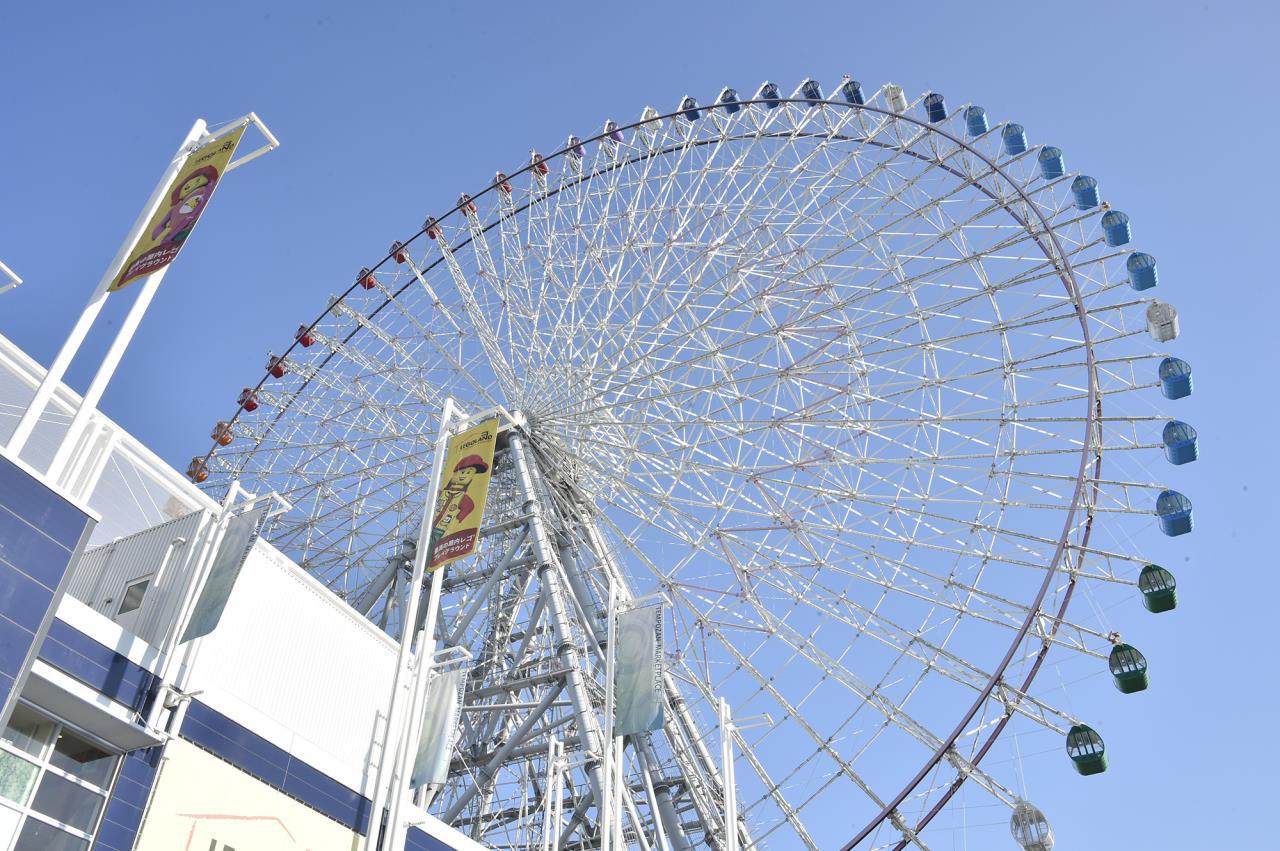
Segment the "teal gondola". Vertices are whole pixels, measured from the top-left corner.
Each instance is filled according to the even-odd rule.
[[[1065,173],[1065,165],[1062,150],[1052,146],[1046,146],[1039,151],[1038,161],[1043,179],[1047,181],[1061,178]]]
[[[1024,153],[1027,149],[1027,138],[1024,127],[1019,124],[1006,124],[1002,131],[1002,137],[1004,148],[1007,154],[1012,156]]]
[[[1159,365],[1158,372],[1162,394],[1169,399],[1177,399],[1189,396],[1193,392],[1192,371],[1190,364],[1184,360],[1173,357],[1166,357]]]
[[[1149,254],[1141,252],[1135,252],[1126,259],[1126,269],[1129,275],[1129,281],[1132,289],[1140,291],[1155,287],[1158,282],[1158,272],[1155,258]]]
[[[1098,733],[1086,725],[1078,724],[1069,729],[1066,741],[1066,749],[1078,772],[1086,776],[1105,772],[1107,765],[1104,742]]]
[[[1118,642],[1111,650],[1108,660],[1108,666],[1118,690],[1126,694],[1133,693],[1147,689],[1149,685],[1148,664],[1142,653],[1130,645]]]
[[[1107,245],[1111,247],[1119,247],[1130,242],[1132,235],[1129,217],[1123,212],[1112,210],[1103,215],[1101,223]]]
[[[1152,613],[1161,613],[1175,609],[1177,604],[1176,581],[1172,573],[1159,565],[1149,564],[1141,570],[1138,581],[1138,587],[1143,596],[1144,607]]]
[[[1156,506],[1156,512],[1162,532],[1168,536],[1177,536],[1189,533],[1193,527],[1192,504],[1188,497],[1176,491],[1170,490],[1165,490],[1157,497]]]
[[[1167,458],[1173,465],[1183,465],[1198,459],[1197,431],[1187,423],[1171,419],[1164,427],[1162,437]]]
[[[947,113],[944,96],[940,93],[931,92],[924,99],[923,103],[929,123],[938,123],[944,121],[947,117]]]
[[[1071,188],[1077,210],[1087,210],[1098,206],[1100,202],[1100,196],[1098,188],[1098,182],[1095,178],[1085,175],[1079,175],[1072,181]]]
[[[966,128],[969,135],[973,137],[981,136],[989,131],[989,125],[985,109],[977,105],[966,107],[965,114]]]

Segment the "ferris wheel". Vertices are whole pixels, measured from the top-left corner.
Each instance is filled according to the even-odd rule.
[[[1057,658],[1112,676],[1123,692],[1145,689],[1147,661],[1102,616],[1173,609],[1176,582],[1132,543],[1154,526],[1170,536],[1191,530],[1191,501],[1152,479],[1148,468],[1196,459],[1195,430],[1161,412],[1162,403],[1191,393],[1190,367],[1164,350],[1179,330],[1176,311],[1153,296],[1157,267],[1093,177],[1068,172],[1061,149],[1033,144],[1018,123],[992,123],[979,105],[950,109],[937,92],[911,100],[893,83],[872,92],[846,77],[828,96],[810,79],[788,97],[770,82],[748,98],[727,87],[708,105],[686,96],[672,112],[604,126],[466,193],[346,284],[269,362],[188,473],[216,490],[237,478],[252,490],[277,490],[294,505],[268,532],[273,543],[384,629],[396,630],[410,590],[406,562],[426,495],[442,407],[508,412],[516,426],[496,457],[478,553],[445,575],[437,637],[470,652],[463,725],[449,780],[429,802],[432,811],[494,848],[599,847],[606,598],[660,599],[665,627],[662,729],[627,739],[621,783],[626,845],[641,848],[928,848],[942,815],[968,801],[1003,805],[1022,848],[1051,849],[1048,820],[987,757],[1007,727],[1041,731],[1082,775],[1106,769],[1102,736],[1038,685],[1037,674]]]

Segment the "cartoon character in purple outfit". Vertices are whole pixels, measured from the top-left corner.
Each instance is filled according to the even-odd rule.
[[[197,169],[187,176],[184,181],[175,188],[171,196],[171,206],[164,216],[152,231],[151,238],[166,243],[180,245],[190,233],[212,193],[219,176],[217,169],[213,166],[207,165]],[[161,236],[167,231],[167,239]]]

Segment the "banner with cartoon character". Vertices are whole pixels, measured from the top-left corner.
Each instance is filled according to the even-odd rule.
[[[451,438],[433,517],[429,555],[429,570],[433,571],[452,561],[470,555],[477,547],[479,530],[484,511],[499,423],[496,418],[484,422]]]
[[[166,191],[166,195],[128,256],[119,275],[108,289],[113,292],[138,279],[151,274],[166,266],[176,257],[205,209],[245,130],[244,126],[217,138],[192,152]]]

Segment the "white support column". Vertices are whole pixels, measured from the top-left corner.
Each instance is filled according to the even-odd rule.
[[[724,793],[724,851],[738,851],[737,809],[733,754],[732,732],[733,728],[729,705],[723,697],[719,699],[719,717],[723,787]]]
[[[117,275],[154,213],[164,201],[166,190],[185,162],[193,144],[205,134],[206,122],[199,118],[192,126],[125,239],[91,296],[72,330],[63,344],[10,438],[7,449],[15,457],[19,457],[22,450],[100,312],[108,295],[107,290]]]
[[[614,691],[616,672],[616,634],[617,590],[615,582],[611,579],[609,583],[609,594],[607,612],[605,659],[605,700],[604,707],[605,717],[604,730],[606,743],[605,754],[603,800],[599,802],[598,828],[601,835],[601,851],[612,851],[614,847],[614,820],[619,815],[613,807],[613,789],[616,782],[615,773],[615,698]]]
[[[407,603],[402,613],[400,647],[390,696],[383,744],[377,755],[377,768],[371,804],[369,827],[364,847],[366,851],[376,851],[382,832],[382,812],[387,802],[389,785],[400,780],[392,776],[404,720],[407,684],[413,639],[428,554],[434,509],[436,502],[449,434],[449,428],[456,410],[453,398],[447,398],[442,412],[429,488],[423,510]],[[428,604],[428,618],[434,619],[433,609],[438,607],[439,581],[441,574],[438,570],[433,578],[431,599]],[[434,622],[428,627],[434,631]]]

